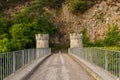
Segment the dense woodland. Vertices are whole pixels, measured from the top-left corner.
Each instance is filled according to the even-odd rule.
[[[68,5],[69,10],[74,14],[79,13],[85,14],[84,13],[84,12],[95,4],[97,2],[95,2],[91,0],[33,0],[35,1],[29,0],[17,0],[18,2],[23,2],[23,3],[27,1],[31,1],[31,3],[26,7],[22,10],[23,11],[17,14],[13,16],[15,17],[5,17],[8,15],[4,15],[2,12],[7,6],[7,4],[11,3],[15,4],[16,2],[16,0],[4,0],[0,0],[0,52],[5,52],[18,50],[31,48],[35,48],[35,34],[40,33],[50,33],[48,34],[53,35],[57,32],[59,32],[59,30],[56,26],[51,20],[51,15],[44,10],[44,7],[54,8],[58,10],[62,5],[63,3]],[[86,33],[86,29],[85,28],[82,32],[84,36],[84,37],[83,41],[85,46],[112,46],[116,45],[119,46],[118,43],[118,42],[120,39],[120,34],[118,34],[118,28],[117,24],[113,24],[113,29],[109,29],[109,31],[107,32],[105,40],[101,41],[99,41],[99,40],[94,43],[91,43],[89,40],[89,38]],[[117,37],[114,37],[115,36]]]

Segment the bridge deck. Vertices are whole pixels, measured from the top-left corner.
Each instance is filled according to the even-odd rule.
[[[91,76],[78,64],[66,54],[62,54],[58,53],[60,54],[55,54],[49,57],[38,69],[39,70],[36,70],[33,74],[28,80],[96,80]]]

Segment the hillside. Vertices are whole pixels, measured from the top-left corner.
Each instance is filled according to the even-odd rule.
[[[0,44],[6,44],[5,46],[0,46],[1,48],[0,52],[10,51],[19,49],[34,48],[35,46],[35,39],[33,39],[35,34],[40,33],[48,33],[51,35],[50,42],[52,48],[64,48],[62,47],[63,45],[65,49],[69,47],[69,33],[78,32],[78,33],[82,32],[84,36],[83,43],[84,41],[84,46],[119,46],[120,36],[120,8],[120,1],[108,0],[96,0],[98,1],[92,0],[24,0],[26,1],[18,0],[17,2],[13,0],[9,0],[8,2],[7,0],[0,3],[2,4],[0,12],[0,22],[1,26],[0,31],[1,29],[0,36]],[[4,47],[4,51],[2,48]],[[14,45],[12,44],[17,43]]]
[[[100,41],[100,42],[105,39],[106,36],[108,31],[109,31],[109,28],[113,28],[115,24],[117,25],[119,30],[118,31],[118,35],[120,30],[120,29],[119,25],[120,27],[120,3],[119,1],[109,0],[106,1],[104,0],[105,1],[95,2],[95,4],[83,13],[72,13],[69,9],[69,8],[68,4],[64,3],[61,8],[59,12],[56,13],[54,9],[49,9],[45,10],[47,11],[51,14],[53,14],[54,18],[54,23],[56,23],[56,24],[59,28],[62,35],[63,35],[61,39],[58,39],[60,43],[61,41],[65,44],[68,40],[69,42],[69,33],[74,32],[81,32],[85,27],[87,30],[87,32],[86,32],[90,40],[90,42]],[[115,36],[117,37],[116,34]],[[113,35],[112,37],[114,37]]]

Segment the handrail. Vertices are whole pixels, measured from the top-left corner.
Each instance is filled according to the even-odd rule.
[[[15,72],[19,69],[23,67],[28,64],[29,64],[33,61],[37,59],[45,56],[51,54],[51,49],[49,48],[41,48],[39,49],[29,49],[16,51],[4,53],[0,53],[0,80],[2,80],[6,77]]]
[[[102,49],[92,48],[70,48],[69,51],[69,53],[71,53],[79,57],[80,58],[81,58],[87,61],[100,67],[107,71],[116,77],[118,77],[118,80],[120,80],[120,51],[115,51]]]

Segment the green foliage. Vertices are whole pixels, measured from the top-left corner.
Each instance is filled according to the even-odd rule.
[[[65,0],[43,0],[46,1],[48,6],[52,8],[57,8],[57,9],[61,7],[62,6],[62,2]]]
[[[91,42],[90,47],[100,47],[104,46],[104,42],[101,40],[96,40],[93,42]]]
[[[7,25],[6,27],[6,24],[4,18],[0,18],[0,35],[3,35],[5,33]]]
[[[51,16],[43,10],[43,7],[51,4],[51,3],[54,4],[59,2],[59,0],[34,0],[32,4],[23,10],[24,11],[20,13],[15,15],[15,16],[10,22],[6,20],[2,17],[1,19],[0,17],[0,38],[1,42],[4,41],[3,38],[9,38],[9,43],[7,44],[10,44],[9,48],[5,48],[7,49],[3,51],[1,50],[0,50],[1,52],[10,51],[18,50],[22,49],[31,48],[35,47],[35,42],[36,42],[35,38],[35,34],[42,33],[42,34],[45,33],[49,33],[51,35],[58,31],[58,30],[50,20],[50,18]]]
[[[25,48],[26,45],[32,41],[29,37],[30,37],[31,33],[31,31],[29,27],[28,28],[27,24],[15,24],[11,27],[10,31],[12,38],[12,43],[14,44],[15,42],[15,45],[13,46],[19,46],[16,48],[21,49]],[[17,44],[18,44],[19,45],[17,45]]]
[[[2,39],[6,37],[7,37],[7,36],[9,32],[8,30],[10,25],[12,24],[8,23],[10,22],[4,19],[6,18],[0,18],[0,39]]]
[[[1,53],[5,52],[10,51],[10,43],[8,39],[7,38],[3,38],[5,39],[0,40],[0,53]]]
[[[120,40],[120,32],[118,30],[118,25],[116,24],[111,25],[113,26],[109,25],[109,28],[104,41],[106,46],[113,46],[118,45],[118,43]],[[112,27],[112,28],[111,29],[111,27]]]
[[[12,41],[10,42],[14,43],[14,42],[18,44],[14,45],[14,48],[12,49],[15,49],[15,47],[19,49],[24,48],[29,48],[33,46],[31,45],[35,45],[35,40],[34,38],[35,34],[42,33],[42,34],[47,33],[49,33],[51,35],[58,31],[58,30],[50,20],[50,18],[51,16],[43,10],[43,7],[46,5],[47,6],[51,4],[51,3],[53,4],[58,2],[60,0],[35,0],[30,6],[25,9],[24,10],[23,12],[15,16],[14,21],[13,20],[14,24],[10,32],[12,37]],[[26,30],[30,30],[27,32],[25,31],[25,27],[27,28]],[[25,32],[29,34],[26,35],[24,34]],[[20,36],[15,35],[17,34],[20,34]],[[22,27],[22,29],[19,28]],[[15,31],[17,32],[14,32]],[[21,46],[18,46],[19,45]]]
[[[18,23],[28,23],[29,21],[27,15],[23,14],[25,13],[21,13],[17,15],[16,15],[13,21],[15,24]]]
[[[120,51],[120,47],[116,47],[112,46],[113,47],[95,47],[99,49],[111,50],[116,50]]]
[[[12,38],[11,40],[11,44],[13,44],[12,46],[12,50],[23,49],[28,48],[35,47],[35,34],[42,33],[42,34],[47,33],[49,33],[51,35],[55,33],[57,31],[58,31],[56,27],[47,19],[43,17],[42,16],[39,20],[35,21],[34,21],[31,23],[19,23],[15,24],[11,27],[10,32]]]
[[[76,12],[74,13],[79,12],[83,13],[91,7],[93,3],[91,1],[83,0],[66,0],[66,2],[70,5],[68,6],[70,11],[72,12]]]
[[[83,35],[83,45],[86,47],[96,47],[109,46],[120,46],[119,44],[120,38],[120,32],[118,30],[118,25],[116,24],[112,24],[114,25],[109,25],[109,28],[107,32],[106,36],[104,40],[95,40],[94,42],[90,42],[90,40],[87,34],[87,30],[85,27],[81,32]]]
[[[80,32],[83,34],[83,46],[85,47],[91,45],[90,40],[87,34],[87,29],[86,28],[82,28],[84,29]]]
[[[33,12],[36,13],[37,12],[38,13],[42,13],[43,12],[44,2],[43,0],[35,0],[30,6],[25,9],[25,13],[29,13]]]
[[[57,29],[50,21],[43,17],[44,18],[40,18],[37,23],[38,23],[39,26],[37,30],[39,30],[40,33],[46,33],[53,34],[58,31],[57,30]]]

